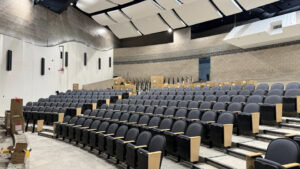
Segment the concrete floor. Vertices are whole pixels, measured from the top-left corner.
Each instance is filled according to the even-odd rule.
[[[100,157],[97,155],[83,149],[72,144],[61,141],[40,136],[27,132],[26,134],[29,145],[32,148],[31,155],[28,162],[29,169],[90,169],[108,169],[121,168],[113,164],[112,162]],[[170,160],[164,157],[162,164],[162,169],[172,168],[181,169],[186,169],[189,168],[185,166]]]

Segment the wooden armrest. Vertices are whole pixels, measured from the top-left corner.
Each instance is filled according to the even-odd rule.
[[[291,163],[287,164],[281,166],[285,168],[290,168],[299,167],[300,165],[299,163]]]
[[[81,127],[83,125],[76,125],[73,127]]]
[[[138,122],[130,122],[127,124],[136,124]]]
[[[293,136],[298,136],[298,134],[296,133],[289,133],[291,134],[287,134],[286,133],[285,138],[295,137]]]
[[[210,124],[215,123],[215,121],[207,121],[204,123]]]
[[[121,121],[118,122],[128,122],[125,120]]]
[[[170,131],[170,129],[162,129],[159,131]]]
[[[95,132],[98,133],[104,133],[106,131],[97,131],[99,132]]]
[[[184,134],[184,132],[176,132],[172,134],[179,135],[180,134]]]
[[[81,127],[81,129],[86,129],[90,127],[88,127]]]
[[[75,126],[75,124],[66,124],[69,126]]]
[[[185,119],[187,117],[177,117],[177,119]]]
[[[88,129],[88,131],[95,131],[97,129]]]
[[[123,139],[125,137],[115,137],[112,139]]]
[[[260,153],[254,153],[248,154],[245,156],[253,158],[256,157],[262,156],[263,154],[259,152]]]
[[[125,141],[122,143],[134,143],[136,141],[132,140],[128,140],[130,141]]]
[[[137,124],[140,126],[146,126],[148,124]]]
[[[111,134],[104,134],[104,136],[110,136],[115,135],[113,133]]]
[[[204,111],[208,111],[212,109],[203,109]]]
[[[157,128],[159,126],[149,126],[151,127],[147,127],[151,129],[152,128]]]
[[[188,119],[192,121],[197,121],[201,119]]]
[[[240,113],[242,111],[232,111],[232,113]]]
[[[217,110],[220,112],[225,112],[227,110]]]
[[[111,119],[111,121],[118,121],[118,119]]]
[[[139,146],[134,146],[135,149],[142,148],[146,148],[148,146],[146,145],[141,145]]]

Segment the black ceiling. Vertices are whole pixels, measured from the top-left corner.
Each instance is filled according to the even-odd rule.
[[[74,3],[78,1],[76,0],[34,0],[34,3],[37,4],[41,5],[57,13],[61,13],[69,7],[71,3]]]

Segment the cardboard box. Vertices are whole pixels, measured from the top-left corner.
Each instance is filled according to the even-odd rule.
[[[79,84],[75,83],[77,84],[73,84],[73,90],[79,90]]]
[[[114,85],[124,85],[125,83],[125,79],[121,77],[117,77],[115,78],[114,79]]]
[[[25,159],[25,157],[27,149],[27,143],[16,143],[16,147],[11,149],[12,153],[11,158],[11,162],[14,164],[20,164],[24,163]]]
[[[25,123],[23,115],[23,100],[21,99],[12,99],[11,102],[10,119],[10,124],[11,132],[15,134],[17,134],[21,132],[24,132],[24,123]]]
[[[151,85],[154,84],[163,84],[164,82],[164,77],[162,76],[151,76]]]

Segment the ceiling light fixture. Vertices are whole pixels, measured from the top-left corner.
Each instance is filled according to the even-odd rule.
[[[168,30],[169,33],[172,33],[173,31],[170,27]]]

